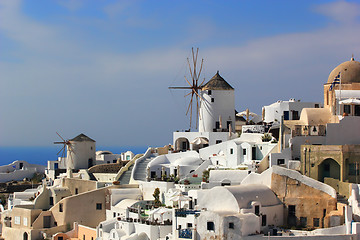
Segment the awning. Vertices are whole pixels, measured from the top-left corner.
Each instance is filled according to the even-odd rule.
[[[348,98],[350,99],[346,99],[339,102],[339,104],[349,104],[356,105],[360,105],[360,100],[355,98]]]
[[[204,137],[199,137],[195,138],[192,142],[191,140],[191,144],[198,145],[204,144],[208,144],[209,143],[208,139],[207,139]]]

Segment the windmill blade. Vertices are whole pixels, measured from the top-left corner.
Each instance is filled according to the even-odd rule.
[[[199,121],[198,123],[199,119],[198,117],[199,115],[199,102],[198,98],[196,98],[197,102],[197,108],[196,113],[197,111],[196,125],[196,129],[198,127]]]
[[[65,144],[65,142],[54,142],[54,144]]]
[[[64,141],[65,143],[65,141],[57,131],[56,134]]]
[[[187,110],[186,115],[188,115],[188,113],[192,104],[193,98],[193,96],[192,96]],[[192,93],[192,92],[191,91],[191,93]]]
[[[205,77],[204,79],[200,85],[198,86],[202,88],[203,83],[205,82]]]
[[[192,87],[168,87],[168,89],[192,89]]]
[[[187,81],[186,75],[185,77],[184,75],[185,79],[190,86],[191,88],[189,89],[193,89],[193,84],[192,86],[188,80]]]
[[[202,70],[203,64],[204,59],[202,59],[200,68],[199,72],[197,76],[197,79],[199,79],[200,75]],[[201,83],[200,85],[202,85]]]
[[[56,155],[60,155],[58,154],[61,153],[65,148],[65,143],[64,145]]]
[[[183,96],[185,97],[190,96],[188,95],[192,94],[192,90],[191,92]]]
[[[205,101],[205,99],[200,96],[196,91],[194,91],[197,96],[202,100]]]
[[[188,57],[187,60],[188,64],[191,77],[193,78],[192,71],[189,59]]]

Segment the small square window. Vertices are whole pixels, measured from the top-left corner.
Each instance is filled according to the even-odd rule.
[[[246,149],[243,149],[243,155],[246,155]]]
[[[280,165],[285,164],[285,159],[278,159],[277,161],[277,165]]]
[[[207,230],[210,231],[214,231],[215,230],[214,223],[215,222],[207,222]]]
[[[230,151],[230,154],[233,154],[233,149],[231,147]]]
[[[307,225],[307,217],[300,217],[300,224],[302,227],[306,227]]]
[[[313,218],[313,226],[315,227],[319,227],[320,224],[318,223],[320,223],[319,218]]]
[[[211,102],[214,102],[214,98],[211,98]]]
[[[96,210],[102,210],[102,203],[96,203]]]
[[[212,91],[210,90],[208,90],[208,95],[211,95],[212,93]]]
[[[234,229],[234,223],[233,222],[229,222],[229,229]]]
[[[187,223],[187,228],[192,228],[192,223]]]

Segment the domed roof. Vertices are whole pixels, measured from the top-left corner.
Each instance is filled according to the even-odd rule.
[[[332,83],[336,76],[341,72],[341,83],[360,83],[360,62],[354,60],[354,58],[350,58],[352,59],[343,63],[337,66],[330,74],[327,83]]]
[[[210,81],[205,84],[202,88],[203,92],[205,90],[234,90],[232,86],[229,84],[220,76],[219,71],[217,71],[217,72],[210,80]]]

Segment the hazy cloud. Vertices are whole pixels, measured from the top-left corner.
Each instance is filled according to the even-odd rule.
[[[314,7],[315,11],[316,11],[337,21],[343,23],[352,23],[357,20],[360,15],[360,7],[359,3],[343,1],[336,1],[338,2],[333,2],[325,4],[317,5],[319,6]]]

